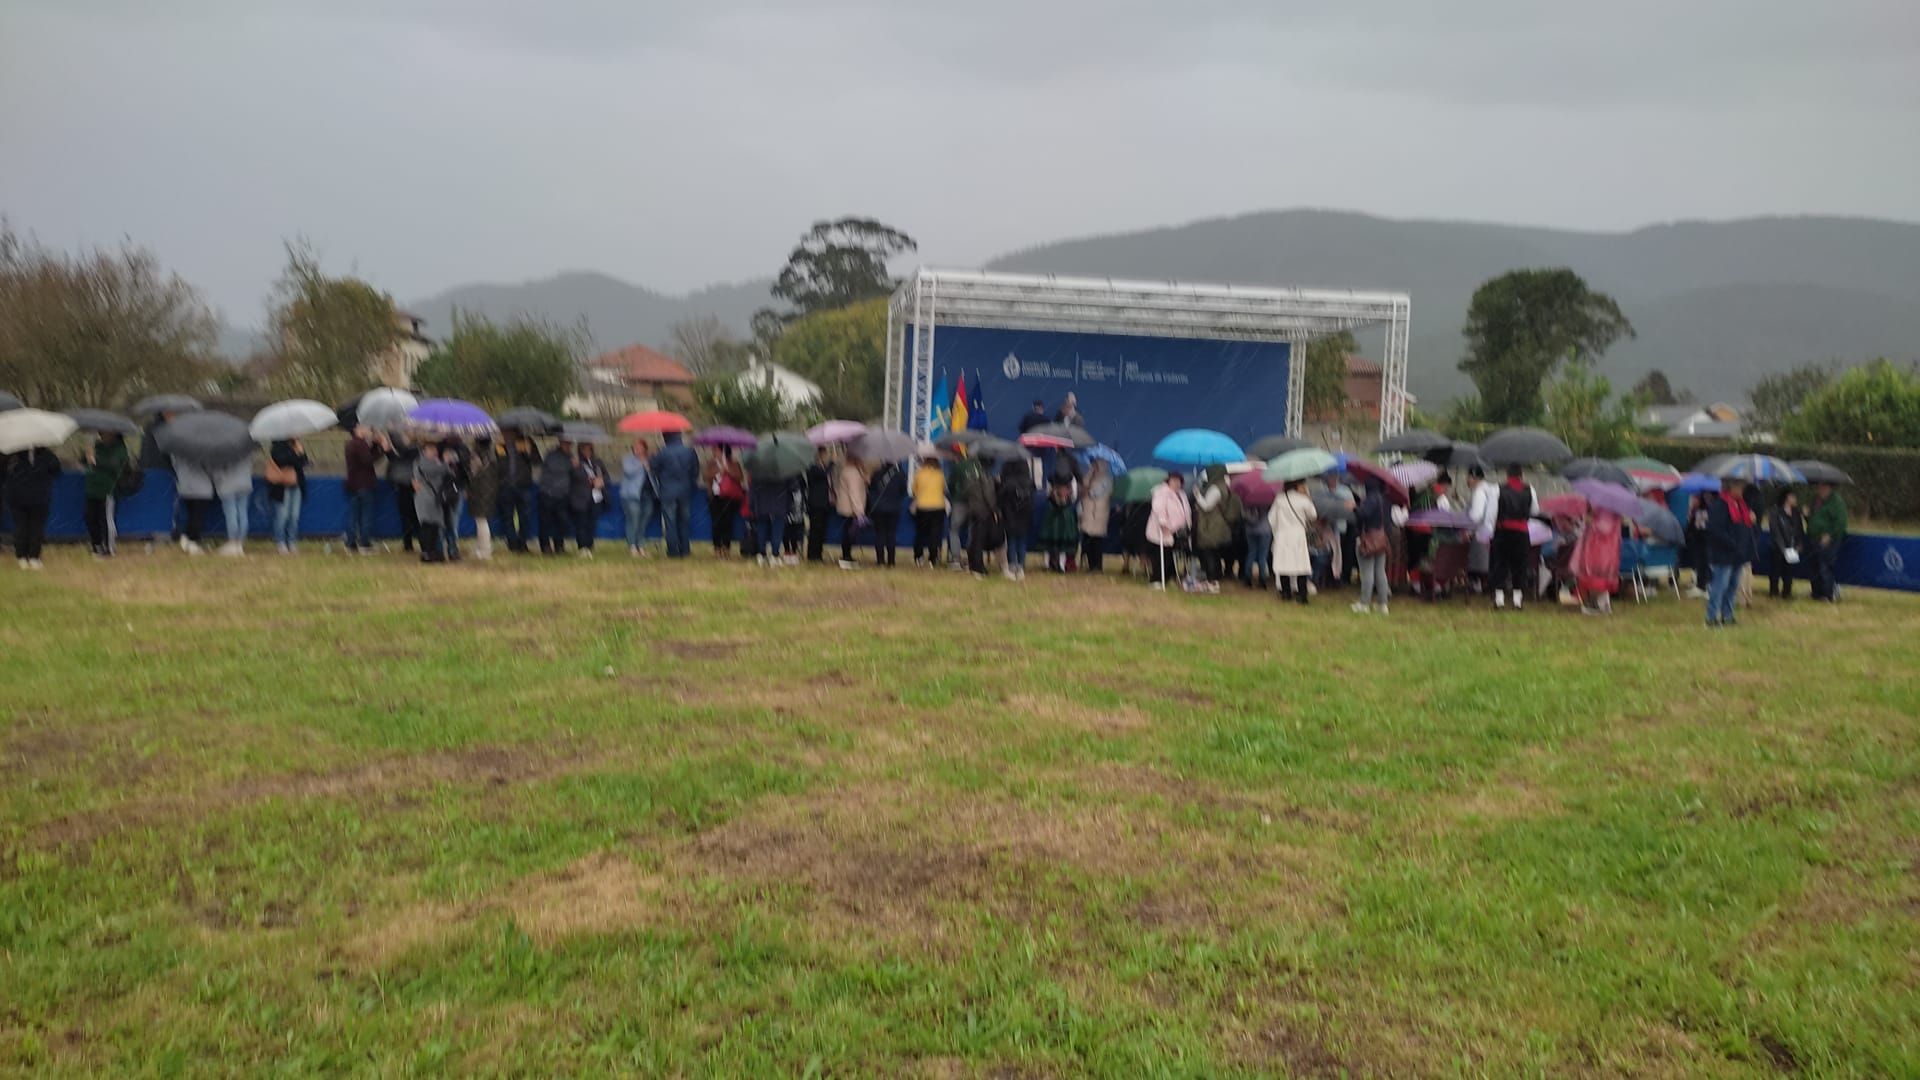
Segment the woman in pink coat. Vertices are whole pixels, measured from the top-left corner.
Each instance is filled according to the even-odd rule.
[[[1184,492],[1184,479],[1179,473],[1172,473],[1152,491],[1150,513],[1146,531],[1147,540],[1154,548],[1149,569],[1151,588],[1164,591],[1167,573],[1172,560],[1172,549],[1177,535],[1191,525],[1191,510]]]
[[[1569,565],[1585,614],[1611,614],[1611,596],[1618,591],[1621,542],[1621,518],[1615,513],[1593,506],[1589,511],[1585,527],[1574,548]]]

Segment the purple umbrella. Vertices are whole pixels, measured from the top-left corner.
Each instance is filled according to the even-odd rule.
[[[704,429],[693,437],[693,445],[707,447],[730,447],[740,449],[751,449],[759,446],[759,437],[736,427],[718,426]]]
[[[1546,544],[1553,536],[1553,529],[1539,520],[1530,520],[1527,525],[1530,545],[1536,547]]]
[[[1581,479],[1573,481],[1572,488],[1586,498],[1591,506],[1611,512],[1623,518],[1635,520],[1643,513],[1639,496],[1630,490],[1608,482],[1590,479]]]
[[[1419,511],[1409,516],[1406,524],[1410,527],[1420,527],[1452,529],[1470,529],[1474,523],[1466,513],[1435,508]]]
[[[1234,476],[1228,486],[1236,494],[1247,509],[1255,511],[1264,511],[1272,506],[1276,500],[1281,485],[1265,481],[1258,471],[1250,471]]]
[[[482,409],[471,403],[455,399],[428,399],[421,402],[408,412],[407,419],[411,426],[429,434],[438,435],[480,436],[494,433],[498,429],[491,417]]]

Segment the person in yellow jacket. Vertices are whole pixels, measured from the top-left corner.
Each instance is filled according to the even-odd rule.
[[[912,480],[912,508],[914,528],[914,566],[938,566],[942,543],[944,520],[948,507],[945,475],[937,456],[929,454],[922,457]]]

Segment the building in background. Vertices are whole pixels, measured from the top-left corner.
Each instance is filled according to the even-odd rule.
[[[694,374],[680,362],[644,345],[635,344],[597,356],[585,364],[580,389],[563,404],[566,412],[588,419],[615,419],[630,412],[657,408],[682,409],[690,403]]]
[[[1703,406],[1697,405],[1649,406],[1642,409],[1639,419],[1643,426],[1657,429],[1667,436],[1685,438],[1730,438],[1740,435],[1744,429],[1744,419],[1739,409],[1727,403],[1718,402]]]
[[[395,343],[386,351],[370,359],[370,376],[377,385],[401,388],[411,387],[419,365],[426,359],[434,343],[424,333],[425,319],[415,313],[396,307],[394,311],[397,335]]]
[[[816,404],[821,396],[821,388],[815,383],[783,366],[762,360],[757,355],[749,354],[747,368],[736,377],[740,384],[766,383],[774,389],[788,409],[797,410]]]

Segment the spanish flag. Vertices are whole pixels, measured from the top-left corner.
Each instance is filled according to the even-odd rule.
[[[948,418],[950,431],[967,430],[969,409],[964,369],[962,369],[956,385]]]

